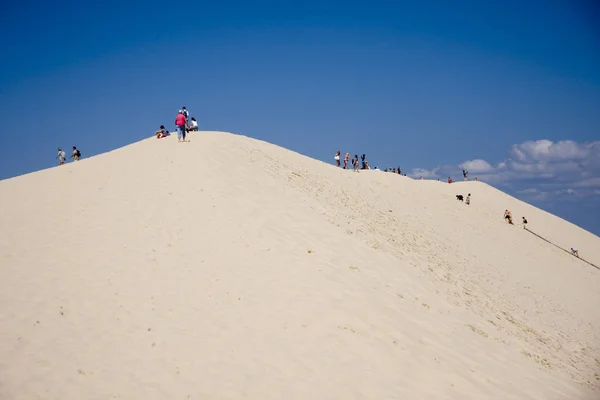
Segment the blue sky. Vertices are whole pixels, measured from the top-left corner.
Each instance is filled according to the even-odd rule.
[[[331,163],[334,151],[366,154],[371,164],[384,168],[400,165],[408,174],[433,178],[460,177],[461,167],[502,189],[600,235],[600,73],[600,7],[596,1],[516,1],[330,2],[191,2],[179,5],[166,2],[131,2],[124,1],[90,5],[83,2],[2,2],[0,9],[0,111],[4,157],[0,158],[0,179],[54,166],[56,148],[77,145],[87,157],[148,137],[161,124],[171,125],[176,111],[184,104],[199,121],[201,129],[231,131],[268,141]]]

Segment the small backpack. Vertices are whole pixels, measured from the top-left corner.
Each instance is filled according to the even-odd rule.
[[[81,151],[80,153],[79,149],[77,149],[77,153],[76,153],[78,157],[81,157]]]

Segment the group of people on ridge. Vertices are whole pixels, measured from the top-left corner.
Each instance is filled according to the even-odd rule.
[[[369,164],[366,160],[366,156],[364,153],[361,158],[362,160],[362,168],[360,168],[359,159],[357,153],[351,161],[350,158],[350,154],[346,153],[343,159],[343,165],[344,163],[343,169],[349,169],[349,163],[351,163],[354,171],[358,171],[360,169],[370,169]],[[341,152],[337,151],[334,157],[337,166],[341,168]]]
[[[189,132],[198,130],[198,125],[197,120],[193,117],[189,118],[189,112],[184,105],[179,111],[175,119],[175,124],[178,136],[178,142],[185,142],[188,131]],[[170,135],[168,130],[162,124],[159,129],[154,134],[157,139],[163,138]]]
[[[343,169],[350,169],[350,166],[352,166],[353,170],[357,172],[361,169],[364,170],[370,170],[371,168],[368,161],[366,160],[366,156],[364,153],[360,158],[360,163],[359,161],[359,157],[356,153],[352,159],[350,157],[350,153],[345,153],[343,160]],[[337,167],[342,167],[341,151],[337,151],[333,158],[335,162]],[[385,169],[385,172],[391,172],[396,173],[401,175],[400,167],[392,169]],[[378,170],[380,169],[374,166],[374,170]]]

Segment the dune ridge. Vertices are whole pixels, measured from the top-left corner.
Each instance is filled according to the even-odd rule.
[[[379,171],[346,171],[262,141],[222,132],[194,132],[189,143],[177,143],[176,137],[149,139],[92,158],[0,182],[0,399],[212,398],[435,399],[592,399],[600,396],[600,272],[518,227],[506,225],[501,215],[510,208],[516,223],[526,215],[530,229],[563,248],[578,247],[584,259],[600,265],[600,238],[568,222],[514,198],[482,182],[445,183],[415,180]],[[454,199],[457,193],[473,195],[470,207]]]

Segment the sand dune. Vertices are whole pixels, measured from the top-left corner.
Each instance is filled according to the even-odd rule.
[[[264,142],[220,132],[198,132],[186,143],[178,143],[175,137],[159,140],[153,138],[89,159],[0,182],[0,399],[592,399],[600,397],[600,271],[502,219],[504,209],[510,209],[517,222],[525,214],[532,230],[564,248],[577,247],[584,258],[600,266],[600,239],[576,226],[479,182],[451,184],[414,180],[378,171],[348,172]],[[472,193],[471,207],[454,200],[456,193]]]

